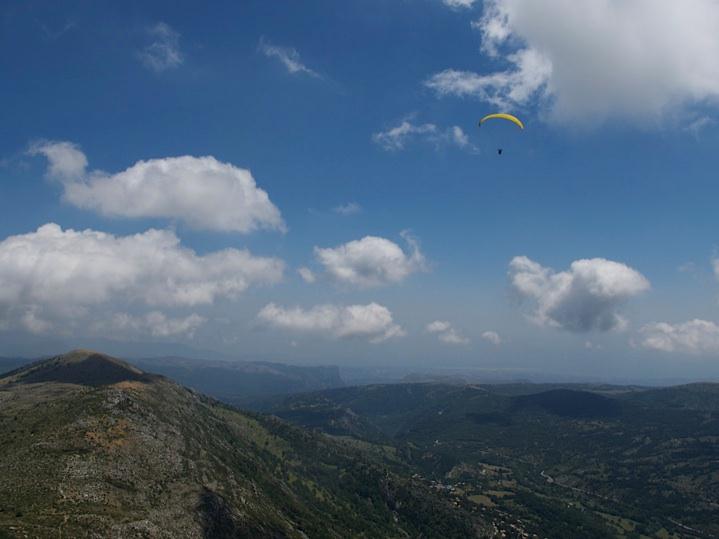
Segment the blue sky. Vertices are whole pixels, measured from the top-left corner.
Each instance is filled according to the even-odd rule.
[[[226,2],[207,9],[195,3],[6,2],[1,6],[0,239],[0,354],[46,354],[58,346],[105,345],[117,353],[164,349],[214,350],[231,356],[296,362],[436,368],[521,369],[577,378],[646,379],[719,377],[719,264],[716,270],[718,104],[719,7],[707,0],[650,4],[637,0],[618,5],[599,1],[586,11],[559,0],[547,1],[541,17],[524,0],[355,2]],[[481,115],[500,110],[512,111],[527,123],[524,132],[498,121],[475,127]],[[311,284],[297,273],[302,266],[311,272]]]

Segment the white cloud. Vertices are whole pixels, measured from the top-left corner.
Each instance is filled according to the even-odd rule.
[[[355,305],[343,306],[328,304],[315,306],[308,310],[298,307],[286,308],[270,303],[259,312],[258,317],[262,322],[274,327],[304,333],[317,333],[326,335],[333,338],[365,338],[375,344],[394,337],[400,337],[405,335],[404,330],[394,322],[391,312],[385,307],[376,303],[372,303],[365,305]]]
[[[437,320],[430,323],[426,325],[426,331],[430,333],[440,333],[445,332],[451,329],[451,324],[446,321],[441,321]]]
[[[109,330],[115,335],[118,333],[134,335],[141,334],[148,334],[154,337],[171,337],[182,335],[192,338],[199,327],[205,323],[206,319],[195,313],[185,317],[171,318],[159,311],[153,311],[141,316],[136,316],[125,313],[115,313],[109,322],[102,321],[93,325],[95,333],[104,334]]]
[[[469,339],[465,337],[455,329],[452,326],[449,322],[437,320],[427,324],[426,331],[433,334],[437,334],[439,340],[447,344],[458,345],[465,345],[470,343]]]
[[[434,75],[425,82],[426,86],[432,89],[440,96],[476,97],[502,109],[511,109],[527,103],[532,97],[544,97],[545,88],[548,76],[551,72],[551,66],[544,57],[531,50],[524,50],[511,55],[507,58],[516,68],[512,71],[495,73],[487,75],[481,75],[471,72],[448,69]]]
[[[453,145],[462,149],[474,149],[470,142],[467,134],[458,125],[443,129],[432,123],[414,124],[408,119],[404,119],[400,124],[385,131],[377,132],[372,135],[372,140],[386,151],[401,151],[411,142],[427,142],[438,148],[448,145]]]
[[[298,52],[295,48],[277,46],[269,43],[264,38],[259,41],[258,50],[269,58],[274,58],[281,62],[290,74],[304,74],[318,78],[322,78],[319,74],[302,63]]]
[[[465,148],[470,146],[469,138],[467,134],[463,131],[461,127],[457,126],[450,127],[448,134],[451,141],[457,146],[461,148]]]
[[[606,331],[614,329],[622,329],[628,324],[620,314],[621,306],[632,297],[651,288],[649,281],[640,273],[624,264],[600,258],[573,261],[568,271],[555,272],[523,256],[518,256],[511,261],[509,274],[512,286],[523,298],[534,300],[536,304],[532,317],[537,323],[576,332],[584,332],[594,330]]]
[[[437,131],[437,126],[430,123],[415,125],[404,119],[398,126],[391,128],[385,131],[372,134],[372,140],[386,150],[390,151],[403,150],[409,139],[416,137],[418,135],[435,135]]]
[[[440,95],[473,96],[504,108],[525,107],[539,98],[552,121],[581,122],[593,125],[608,119],[628,120],[650,125],[680,115],[685,109],[706,103],[716,104],[719,94],[719,64],[715,60],[719,55],[719,3],[713,0],[628,0],[620,2],[597,0],[578,2],[567,0],[528,1],[524,0],[486,0],[482,18],[471,25],[482,33],[482,51],[509,66],[505,70],[481,74],[450,69],[434,75],[426,83]]]
[[[76,144],[64,141],[55,142],[43,141],[38,141],[31,144],[28,150],[28,154],[33,155],[42,155],[46,157],[48,161],[48,169],[46,175],[50,178],[64,182],[71,182],[80,180],[85,177],[88,162],[85,155]]]
[[[307,283],[313,283],[316,281],[316,277],[314,273],[309,268],[305,267],[300,267],[297,271],[303,280]]]
[[[350,202],[348,203],[339,205],[333,208],[332,212],[345,216],[349,216],[358,214],[362,212],[362,207],[358,204],[354,202]]]
[[[126,307],[163,306],[172,308],[210,305],[220,298],[235,299],[251,285],[276,284],[282,277],[284,265],[280,259],[257,257],[245,250],[226,249],[202,255],[182,246],[173,232],[164,230],[151,230],[130,236],[118,236],[91,230],[64,230],[56,224],[46,224],[34,232],[8,237],[0,243],[0,323],[5,329],[12,328],[17,320],[27,329],[37,331],[82,324]],[[157,333],[170,333],[180,324],[152,315],[147,321],[155,325]],[[191,325],[198,319],[188,319],[186,323]]]
[[[148,35],[154,40],[149,45],[139,52],[139,58],[146,67],[156,72],[160,72],[175,68],[182,64],[184,59],[179,46],[180,34],[164,22],[160,22],[148,30]]]
[[[204,157],[181,156],[140,161],[122,172],[109,174],[100,171],[86,172],[87,160],[77,146],[68,142],[45,142],[31,145],[30,153],[44,155],[49,161],[48,175],[63,184],[65,200],[78,207],[93,210],[105,216],[132,218],[162,218],[182,220],[192,227],[199,229],[247,233],[261,228],[283,230],[285,226],[279,210],[270,200],[266,192],[258,187],[250,171],[221,162],[210,156]]]
[[[373,236],[367,236],[359,240],[351,241],[334,248],[323,248],[315,247],[314,251],[317,259],[331,278],[337,282],[364,287],[372,287],[401,282],[411,274],[425,269],[426,265],[424,256],[421,252],[417,240],[405,231],[402,235],[409,247],[409,252],[405,252],[396,243],[384,238]]]
[[[471,8],[475,4],[476,0],[442,0],[443,4],[451,8],[456,9],[464,9]]]
[[[50,321],[42,319],[38,315],[39,308],[32,306],[28,306],[20,316],[19,323],[20,327],[31,333],[40,334],[48,332],[53,329],[53,325]],[[12,327],[12,322],[9,320],[3,320],[0,316],[0,329],[8,329]],[[0,314],[2,314],[2,307],[0,304]]]
[[[654,323],[648,324],[641,328],[639,333],[641,337],[640,344],[644,348],[666,352],[678,352],[696,354],[709,353],[714,354],[719,353],[719,325],[713,322],[697,319],[676,324],[664,323]]]
[[[496,346],[500,345],[502,341],[500,336],[497,332],[493,331],[484,331],[481,335],[482,339]]]

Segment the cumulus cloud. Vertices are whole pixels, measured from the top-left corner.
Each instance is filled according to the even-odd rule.
[[[65,230],[51,222],[33,232],[9,237],[0,242],[0,324],[7,330],[19,320],[25,329],[41,331],[104,316],[120,307],[141,307],[145,306],[175,308],[209,305],[221,298],[235,299],[250,286],[277,283],[282,277],[284,265],[280,259],[257,257],[246,250],[226,249],[202,255],[182,246],[175,233],[165,230],[150,230],[136,235],[118,236],[92,230]],[[157,326],[155,332],[169,334],[182,325],[153,314],[146,321]],[[185,319],[185,327],[190,329],[199,319]]]
[[[345,216],[349,216],[358,214],[362,212],[362,207],[358,204],[354,202],[350,202],[348,203],[339,205],[333,208],[332,212]]]
[[[511,284],[521,297],[536,302],[532,317],[538,324],[551,326],[574,332],[585,332],[594,330],[605,331],[625,328],[627,323],[620,313],[621,307],[631,298],[650,288],[649,281],[641,274],[625,264],[600,258],[573,261],[568,271],[556,272],[539,264],[524,256],[518,256],[511,261],[509,273]]]
[[[455,329],[452,326],[449,322],[437,320],[427,324],[426,329],[428,333],[436,334],[441,342],[453,345],[465,345],[469,343],[469,339],[465,337]]]
[[[307,283],[313,283],[316,281],[316,277],[313,271],[306,267],[300,267],[297,271],[303,280]]]
[[[648,324],[642,327],[639,332],[641,338],[639,344],[645,348],[665,352],[678,352],[694,354],[710,353],[715,354],[719,352],[719,325],[713,322],[699,319],[695,319],[684,323],[673,324],[661,322]]]
[[[315,247],[314,252],[319,263],[323,265],[326,272],[336,282],[364,287],[373,287],[402,282],[411,274],[426,269],[425,259],[420,249],[417,240],[405,231],[402,235],[409,247],[408,252],[403,251],[399,245],[387,239],[374,236],[367,236],[359,240],[351,241],[333,248],[323,248]]]
[[[500,336],[497,332],[493,331],[484,331],[481,335],[482,339],[496,346],[500,345],[502,341]]]
[[[139,52],[139,57],[144,66],[156,72],[160,72],[175,68],[182,64],[184,59],[179,46],[180,34],[167,24],[162,21],[148,30],[148,36],[154,40],[151,43]]]
[[[322,78],[319,74],[301,62],[300,55],[296,49],[288,47],[282,47],[271,44],[263,38],[259,41],[258,50],[269,58],[275,58],[286,68],[289,73],[294,74],[305,74],[317,78]]]
[[[498,62],[506,64],[506,69],[484,74],[449,69],[431,77],[426,84],[440,95],[473,96],[504,108],[521,108],[539,100],[553,121],[594,123],[611,118],[650,124],[662,121],[679,111],[706,103],[716,103],[719,96],[719,64],[714,59],[719,56],[719,4],[712,0],[628,0],[623,2],[550,0],[541,3],[522,0],[487,0],[484,4],[483,16],[472,24],[481,34],[483,51]]]
[[[86,156],[77,145],[66,141],[51,142],[45,141],[36,141],[29,146],[28,154],[33,155],[42,155],[46,157],[48,161],[47,177],[64,182],[71,182],[81,180],[84,178],[88,164]]]
[[[446,321],[441,321],[437,320],[430,323],[426,325],[426,331],[430,333],[439,333],[447,331],[451,328],[451,324]]]
[[[343,306],[328,304],[318,305],[308,309],[297,307],[287,308],[270,303],[263,308],[258,314],[258,319],[270,326],[302,333],[314,333],[321,334],[334,338],[362,338],[367,339],[372,343],[378,343],[391,338],[404,336],[405,332],[399,325],[394,322],[391,312],[385,307],[376,303],[372,303],[365,305],[355,305]]]
[[[410,142],[423,142],[432,144],[437,148],[448,145],[457,147],[461,149],[474,149],[470,142],[467,134],[458,125],[443,129],[432,123],[416,124],[406,118],[396,126],[373,134],[371,140],[387,151],[399,151],[405,149]]]
[[[265,191],[258,187],[250,171],[221,162],[210,156],[204,157],[183,156],[139,161],[122,172],[110,174],[99,171],[87,172],[87,159],[78,146],[68,142],[43,141],[31,145],[29,153],[44,155],[48,161],[48,176],[61,182],[64,189],[64,199],[75,206],[95,211],[105,216],[131,218],[162,218],[182,220],[192,227],[199,229],[246,233],[259,229],[285,230],[285,226],[280,213]]]

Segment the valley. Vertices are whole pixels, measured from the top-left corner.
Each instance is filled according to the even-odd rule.
[[[719,503],[719,386],[705,384],[656,389],[614,386],[505,384],[481,385],[414,383],[342,387],[244,401],[255,410],[246,412],[126,362],[95,352],[81,350],[20,366],[0,379],[0,537],[386,537],[709,538],[719,536],[716,516]]]
[[[522,520],[528,530],[552,537],[592,536],[663,537],[715,537],[719,532],[716,522],[719,482],[719,416],[715,411],[719,389],[710,385],[667,389],[605,388],[596,392],[566,388],[532,392],[533,386],[449,386],[427,384],[348,388],[292,397],[275,406],[275,414],[297,423],[337,435],[358,436],[394,444],[427,481],[433,481],[483,507],[506,512]]]

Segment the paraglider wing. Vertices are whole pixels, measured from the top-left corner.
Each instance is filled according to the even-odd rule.
[[[520,129],[524,129],[524,125],[522,121],[514,115],[506,113],[492,113],[494,114],[489,114],[480,119],[479,126],[480,126],[486,121],[492,119],[501,119],[509,121],[517,125]]]

